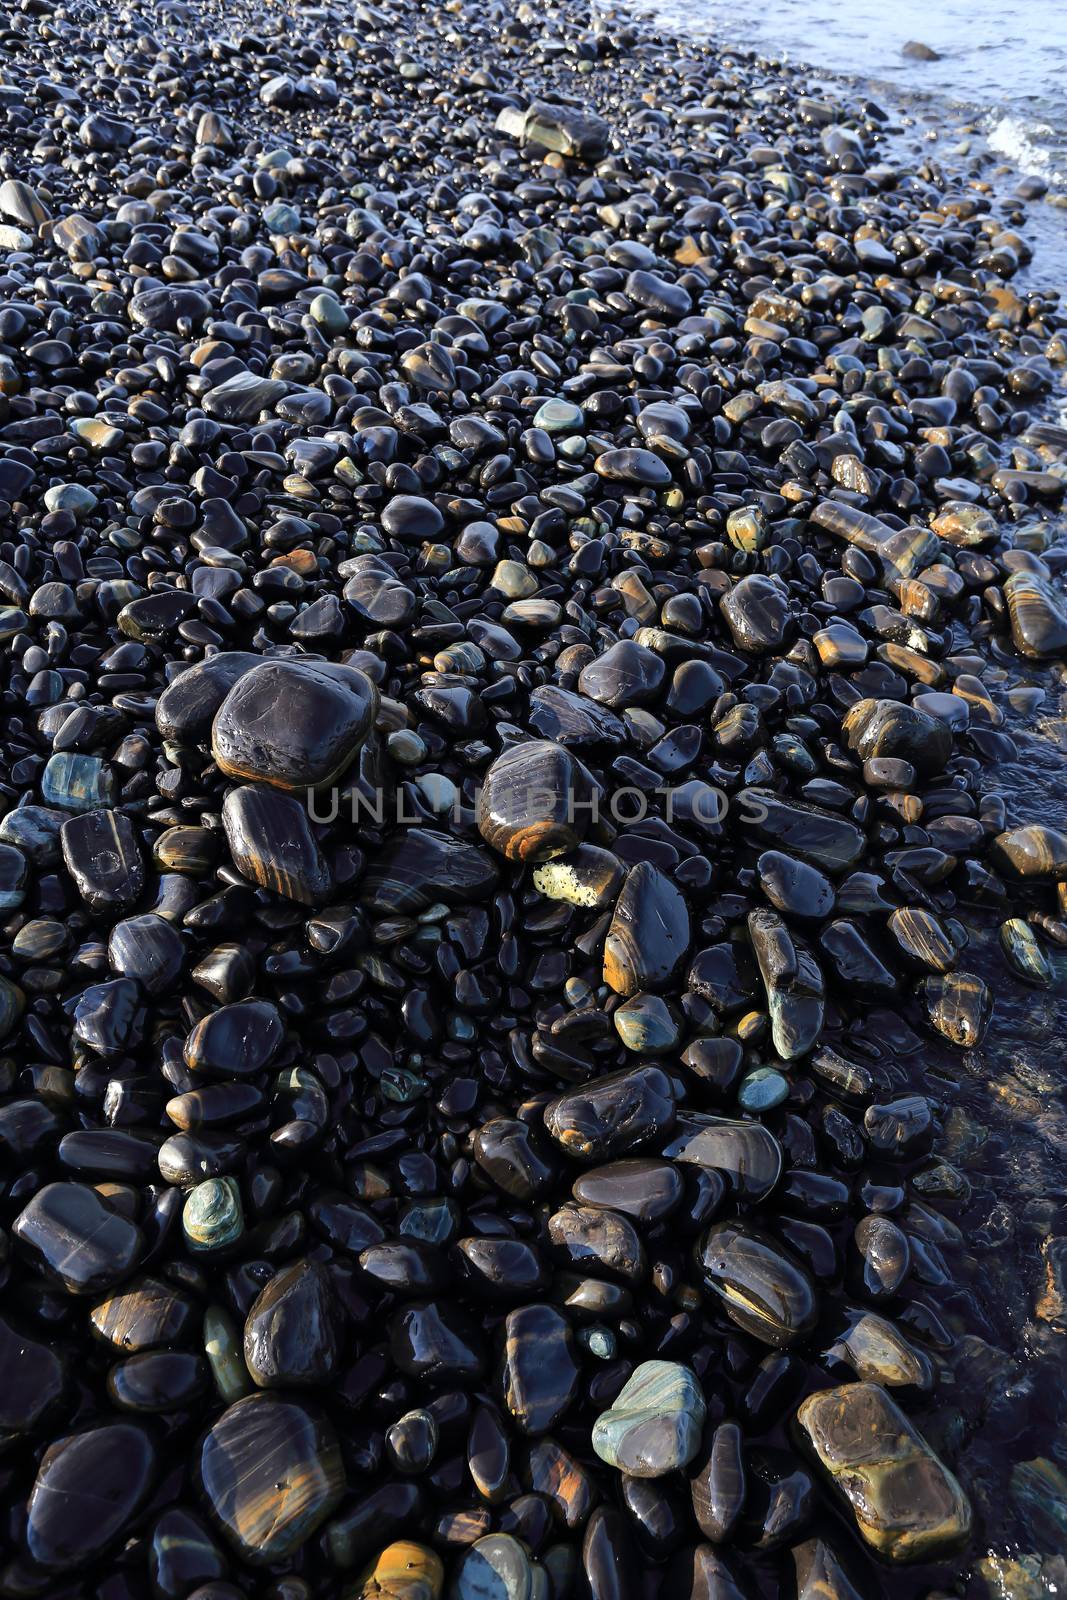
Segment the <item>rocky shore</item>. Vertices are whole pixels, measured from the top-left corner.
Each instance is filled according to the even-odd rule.
[[[0,24],[0,629],[4,769],[0,786],[0,1597],[85,1600],[1039,1600],[1067,1582],[1067,1451],[1056,1390],[1067,1329],[1067,1229],[1061,1184],[1047,1183],[1019,1219],[1032,1284],[1005,1349],[981,1295],[1006,1269],[981,1253],[1013,1238],[979,1202],[955,1095],[1000,1005],[1050,1006],[1067,961],[1067,834],[997,780],[1021,759],[1015,724],[1064,692],[1067,436],[1051,405],[1067,355],[1067,318],[1054,295],[1022,286],[1025,198],[885,158],[891,111],[813,89],[798,68],[674,40],[577,5],[22,4]]]

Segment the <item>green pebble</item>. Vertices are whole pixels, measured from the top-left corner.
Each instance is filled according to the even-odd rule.
[[[97,497],[86,487],[76,484],[54,485],[45,492],[44,501],[46,507],[50,512],[67,511],[77,517],[90,513],[97,506]]]
[[[659,1054],[675,1047],[680,1042],[681,1028],[665,1002],[658,995],[638,994],[620,1004],[612,1014],[616,1030],[626,1049],[641,1055]]]
[[[738,1103],[743,1110],[751,1114],[768,1111],[782,1104],[789,1095],[789,1081],[774,1068],[763,1066],[755,1069],[746,1075],[739,1088]]]
[[[339,334],[348,330],[349,318],[343,306],[331,294],[319,293],[312,301],[309,308],[309,313],[313,321],[330,334]]]
[[[231,1317],[222,1307],[212,1306],[205,1311],[203,1326],[204,1349],[219,1395],[226,1404],[231,1404],[253,1390],[253,1385],[244,1360],[242,1337]]]
[[[238,1182],[232,1177],[211,1178],[196,1185],[186,1198],[182,1220],[184,1237],[188,1248],[195,1253],[208,1253],[223,1249],[236,1242],[244,1231],[243,1207]]]
[[[585,424],[584,414],[580,406],[564,399],[552,398],[544,402],[534,414],[533,424],[549,433],[571,433],[575,430],[583,428]]]

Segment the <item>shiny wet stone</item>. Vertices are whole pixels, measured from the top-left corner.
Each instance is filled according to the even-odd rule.
[[[553,1428],[566,1413],[577,1393],[579,1373],[569,1325],[560,1313],[550,1306],[532,1305],[513,1310],[506,1319],[504,1333],[503,1390],[508,1410],[522,1432],[528,1434],[544,1433]]]
[[[318,846],[304,806],[294,797],[268,788],[245,786],[230,791],[223,804],[222,816],[228,847],[236,867],[250,882],[304,905],[317,905],[327,897],[331,886],[330,872]]]
[[[69,1380],[66,1363],[58,1352],[23,1332],[12,1322],[0,1314],[0,1358],[5,1376],[0,1392],[0,1438],[12,1439],[35,1432],[57,1414],[65,1394]]]
[[[33,1561],[48,1571],[71,1572],[98,1558],[122,1537],[154,1488],[158,1455],[147,1432],[136,1423],[115,1422],[62,1437],[49,1446],[41,1459],[27,1507],[26,1544]]]
[[[478,829],[486,843],[508,858],[523,861],[546,861],[565,854],[579,845],[588,823],[589,803],[593,790],[593,780],[579,761],[567,749],[544,740],[517,744],[496,759],[486,773],[479,797]]]
[[[353,1600],[439,1600],[444,1580],[444,1567],[439,1555],[427,1546],[402,1539],[385,1547],[365,1569],[351,1595]]]
[[[691,1369],[677,1362],[647,1361],[637,1367],[609,1409],[599,1417],[593,1427],[592,1446],[601,1459],[632,1477],[657,1478],[687,1465],[697,1452],[706,1412],[703,1390]]]
[[[700,1258],[708,1288],[719,1297],[725,1316],[758,1339],[776,1347],[788,1347],[812,1333],[818,1317],[818,1303],[814,1284],[804,1267],[784,1247],[766,1233],[746,1223],[716,1222],[701,1242]]]
[[[261,1292],[248,1312],[244,1335],[245,1362],[254,1381],[263,1389],[326,1385],[338,1368],[342,1343],[343,1315],[326,1268],[313,1261],[301,1261],[280,1271]]]
[[[629,996],[644,990],[654,992],[668,985],[688,952],[691,936],[690,916],[685,900],[675,885],[655,866],[642,862],[630,869],[617,900],[604,947],[604,981],[620,995]]]
[[[107,1290],[127,1277],[140,1259],[144,1239],[138,1226],[112,1207],[95,1189],[83,1183],[61,1182],[45,1185],[19,1214],[11,1232],[32,1265],[71,1294],[88,1295]]]
[[[323,1415],[295,1402],[267,1395],[254,1395],[232,1404],[208,1431],[199,1450],[198,1477],[206,1505],[236,1554],[253,1565],[271,1565],[291,1557],[309,1538],[339,1503],[345,1488],[345,1471],[334,1430]]]
[[[239,677],[216,712],[212,728],[212,753],[221,770],[231,779],[271,785],[294,794],[333,783],[348,767],[371,730],[377,712],[378,694],[374,684],[360,671],[324,662],[277,661],[261,663]]]
[[[552,1103],[545,1112],[545,1125],[550,1135],[567,1153],[588,1161],[600,1161],[646,1144],[669,1132],[675,1121],[675,1104],[671,1083],[666,1073],[656,1066],[648,1065],[606,1076],[586,1088],[574,1090]]]
[[[959,1484],[882,1387],[868,1383],[857,1383],[812,1395],[797,1411],[797,1427],[802,1439],[855,1518],[860,1534],[884,1559],[900,1563],[935,1560],[954,1555],[964,1548],[971,1532],[971,1508]]]

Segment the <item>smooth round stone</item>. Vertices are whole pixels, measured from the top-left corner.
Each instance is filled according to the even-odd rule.
[[[157,1134],[145,1130],[104,1127],[77,1129],[64,1135],[60,1141],[57,1153],[61,1165],[70,1171],[116,1182],[139,1182],[155,1176],[158,1140]]]
[[[498,883],[498,869],[488,851],[427,827],[402,830],[374,855],[360,884],[360,903],[371,912],[388,916],[420,914],[438,901],[453,905],[485,900]]]
[[[783,1167],[783,1148],[768,1128],[757,1122],[737,1121],[698,1114],[686,1114],[679,1117],[674,1137],[661,1153],[668,1159],[707,1168],[719,1172],[739,1199],[757,1204],[768,1196],[780,1179]]]
[[[887,925],[888,930],[909,960],[927,971],[946,973],[957,963],[958,951],[950,936],[938,919],[929,912],[919,907],[901,907],[889,917]]]
[[[602,908],[613,903],[625,876],[624,867],[611,852],[590,844],[583,844],[573,851],[537,866],[533,873],[534,886],[548,898],[587,908]]]
[[[92,1561],[116,1543],[151,1494],[156,1471],[156,1453],[148,1434],[136,1423],[116,1422],[63,1437],[52,1443],[42,1456],[27,1508],[26,1541],[32,1560],[48,1571],[70,1571]]]
[[[44,494],[44,504],[50,512],[69,512],[76,517],[88,515],[97,506],[97,498],[87,487],[73,483],[52,486]]]
[[[230,778],[266,783],[294,795],[335,782],[350,765],[372,729],[378,711],[379,695],[373,681],[357,669],[325,662],[286,659],[264,661],[238,678],[219,708],[212,727],[212,753],[220,770]]]
[[[25,995],[21,989],[4,977],[0,976],[0,1041],[5,1040],[15,1027],[25,1008]]]
[[[61,835],[62,860],[87,906],[96,913],[132,905],[144,887],[144,864],[131,821],[122,811],[87,811],[62,824]]]
[[[180,1506],[165,1510],[153,1528],[148,1555],[149,1572],[154,1594],[161,1600],[183,1600],[200,1586],[224,1578],[228,1563],[199,1516]]]
[[[174,1351],[146,1351],[134,1355],[114,1366],[108,1375],[107,1386],[109,1397],[120,1409],[142,1413],[164,1413],[185,1408],[203,1394],[208,1384],[209,1370],[205,1361],[192,1352]]]
[[[846,1361],[860,1380],[878,1383],[887,1388],[902,1388],[927,1393],[933,1386],[933,1367],[929,1358],[909,1343],[893,1323],[871,1311],[850,1315],[849,1325],[827,1353],[830,1362]]]
[[[404,1540],[387,1545],[366,1567],[353,1590],[347,1591],[348,1600],[439,1600],[444,1582],[444,1566],[439,1556],[429,1547]]]
[[[1039,987],[1046,987],[1052,983],[1053,971],[1029,924],[1021,918],[1011,918],[1002,923],[998,931],[999,941],[1007,962],[1014,972],[1024,981]]]
[[[661,1221],[680,1204],[684,1194],[684,1182],[676,1167],[669,1162],[637,1157],[615,1161],[582,1173],[572,1185],[572,1194],[581,1204],[618,1211],[643,1224]]]
[[[433,502],[422,497],[405,494],[397,494],[388,502],[381,515],[382,526],[386,533],[401,540],[421,541],[434,539],[444,529],[444,516]]]
[[[545,1127],[554,1140],[571,1156],[590,1162],[599,1162],[658,1139],[673,1128],[676,1113],[673,1086],[666,1072],[651,1064],[604,1076],[560,1097],[545,1109]]]
[[[180,1345],[194,1338],[201,1314],[194,1301],[164,1280],[147,1275],[116,1291],[92,1307],[88,1318],[96,1336],[128,1354],[161,1345]]]
[[[612,1014],[614,1026],[625,1048],[637,1054],[646,1055],[660,1054],[675,1047],[681,1038],[681,1026],[665,1002],[659,996],[638,994],[616,1007]]]
[[[274,406],[286,391],[287,386],[283,381],[260,376],[248,370],[233,373],[203,395],[201,403],[207,415],[225,422],[253,421],[264,411]]]
[[[484,841],[511,860],[544,862],[573,850],[579,845],[589,825],[589,802],[595,786],[585,767],[563,746],[546,741],[519,742],[499,756],[487,770],[478,800],[478,828]]]
[[[831,915],[835,902],[835,891],[829,879],[816,868],[805,862],[777,850],[769,850],[761,853],[756,865],[760,887],[772,905],[786,916],[807,922],[820,922]]]
[[[661,656],[630,639],[623,639],[612,645],[601,655],[582,669],[578,682],[579,692],[601,705],[617,711],[651,702],[658,695],[666,674],[666,664]]]
[[[448,1600],[539,1600],[533,1588],[533,1573],[530,1560],[518,1540],[505,1533],[495,1533],[478,1540],[460,1556],[448,1592]]]
[[[748,654],[764,654],[776,651],[782,646],[792,629],[787,592],[781,582],[762,574],[754,574],[740,579],[721,600],[720,608],[736,646]]]
[[[530,698],[530,726],[544,737],[574,749],[583,749],[606,745],[615,748],[626,742],[626,725],[612,712],[586,696],[550,684],[534,690]]]
[[[244,1232],[244,1218],[240,1190],[236,1179],[229,1176],[204,1180],[187,1195],[182,1215],[182,1228],[187,1248],[194,1253],[203,1254],[225,1250],[237,1242]]]
[[[111,969],[120,975],[137,980],[150,995],[164,994],[176,985],[185,960],[186,946],[177,930],[161,917],[153,913],[147,913],[115,923],[108,941],[108,958]]]
[[[63,1135],[64,1119],[40,1098],[11,1100],[0,1108],[0,1150],[6,1158],[21,1165],[52,1150],[58,1140],[60,1144],[75,1135]],[[4,1070],[10,1076],[11,1063],[7,1061]]]
[[[832,875],[837,875],[858,863],[868,849],[866,835],[854,822],[817,806],[785,798],[766,788],[754,786],[740,791],[733,803],[743,826],[757,840],[781,848]]]
[[[585,417],[581,407],[574,403],[560,398],[552,398],[544,402],[535,413],[533,419],[533,426],[544,429],[548,433],[571,433],[584,429]]]
[[[603,980],[617,993],[626,997],[645,991],[653,992],[669,985],[689,951],[691,936],[690,914],[684,898],[673,882],[657,866],[641,861],[629,870],[615,906],[604,945]]]
[[[222,819],[228,847],[235,866],[247,880],[303,905],[319,905],[327,899],[332,885],[329,869],[310,826],[307,810],[300,800],[277,789],[247,785],[230,791],[223,802]]]
[[[5,1375],[0,1387],[0,1438],[14,1439],[30,1433],[46,1423],[59,1408],[67,1390],[68,1376],[66,1360],[46,1345],[24,1334],[4,1316],[0,1314],[0,1369]]]
[[[454,556],[462,563],[478,567],[493,567],[499,559],[499,532],[492,523],[482,520],[467,524],[454,544]]]
[[[220,1077],[245,1079],[263,1071],[275,1057],[284,1040],[284,1024],[276,1007],[271,1001],[247,1000],[224,1006],[204,1017],[189,1034],[184,1044],[184,1060],[190,1071]]]
[[[864,1115],[864,1129],[872,1151],[883,1160],[907,1160],[928,1152],[933,1138],[933,1120],[929,1103],[923,1095],[906,1095],[886,1103],[868,1106]]]
[[[849,747],[862,761],[889,757],[908,760],[920,775],[931,776],[941,771],[952,753],[953,743],[951,730],[944,722],[902,702],[890,700],[863,699],[846,712],[842,727]]]
[[[264,1394],[246,1397],[231,1405],[206,1433],[199,1454],[199,1484],[208,1508],[238,1556],[254,1565],[272,1565],[291,1557],[337,1506],[345,1490],[345,1468],[333,1428],[323,1415],[295,1402]]]
[[[256,960],[246,947],[234,941],[227,941],[211,949],[192,970],[190,977],[220,1003],[235,1003],[252,989],[256,975]]]
[[[853,1517],[864,1540],[884,1559],[896,1563],[936,1561],[957,1554],[965,1547],[971,1532],[971,1506],[958,1482],[882,1387],[869,1383],[855,1383],[813,1394],[802,1403],[795,1418],[801,1439]]]
[[[951,1042],[964,1049],[973,1049],[980,1043],[986,1032],[994,1007],[993,997],[983,980],[973,973],[959,971],[941,976],[932,976],[923,980],[917,992],[931,1026]]]
[[[742,1430],[737,1423],[727,1420],[716,1427],[691,1482],[691,1496],[693,1512],[702,1533],[716,1545],[726,1543],[730,1538],[743,1510],[747,1487],[744,1463]]]
[[[389,1326],[390,1344],[394,1360],[401,1371],[410,1377],[433,1384],[463,1383],[480,1377],[483,1366],[481,1340],[472,1320],[465,1312],[449,1304],[429,1303],[408,1305],[392,1318]]]
[[[143,1237],[139,1227],[111,1206],[94,1188],[78,1182],[58,1182],[44,1185],[16,1218],[12,1233],[33,1265],[72,1294],[100,1294],[128,1277],[142,1255]]]
[[[427,758],[428,751],[426,743],[420,735],[409,729],[399,729],[389,735],[387,741],[387,750],[391,758],[406,766],[417,766]]]
[[[249,1373],[260,1388],[322,1385],[328,1383],[338,1367],[341,1349],[342,1314],[328,1270],[318,1262],[304,1260],[282,1270],[265,1286],[249,1310],[244,1329],[244,1354]]]
[[[742,1080],[738,1093],[738,1103],[741,1109],[747,1113],[754,1115],[769,1111],[780,1105],[789,1097],[789,1081],[773,1068],[763,1066],[755,1069]]]
[[[300,212],[296,207],[282,202],[278,202],[263,209],[263,221],[270,233],[280,235],[296,232],[300,226]]]
[[[1016,879],[1041,882],[1056,881],[1067,878],[1067,834],[1039,824],[1033,824],[1005,831],[995,837],[990,852],[995,867]]]
[[[227,1175],[239,1168],[245,1153],[245,1145],[240,1138],[225,1133],[202,1130],[196,1133],[188,1132],[176,1133],[162,1143],[156,1156],[160,1173],[167,1183],[187,1189],[204,1179]]]
[[[211,1370],[212,1378],[219,1395],[225,1403],[231,1403],[249,1393],[253,1387],[244,1362],[240,1332],[227,1312],[218,1306],[209,1306],[204,1314],[203,1333],[203,1349]]]
[[[510,1312],[506,1318],[503,1376],[504,1397],[508,1410],[523,1434],[539,1434],[550,1431],[567,1412],[577,1393],[580,1377],[570,1327],[565,1318],[554,1308],[546,1305],[530,1305]]]
[[[738,549],[753,552],[761,550],[768,541],[768,530],[765,517],[759,507],[748,506],[736,508],[728,514],[726,525],[726,533],[730,543]]]
[[[166,871],[200,876],[210,870],[217,860],[220,843],[216,829],[176,826],[168,829],[156,839],[153,849],[153,858],[157,866]]]
[[[392,1464],[400,1471],[416,1474],[426,1471],[435,1456],[439,1435],[438,1423],[433,1413],[425,1409],[417,1409],[408,1412],[391,1425],[386,1434],[386,1444]]]
[[[309,306],[308,311],[312,319],[330,335],[344,334],[349,325],[349,313],[332,294],[320,293],[314,297]]]
[[[49,758],[40,779],[41,795],[46,807],[54,807],[71,812],[85,812],[112,805],[114,790],[112,774],[99,757],[80,753],[60,751]]]
[[[796,1600],[863,1600],[862,1590],[854,1584],[833,1548],[822,1538],[813,1538],[793,1547],[792,1554],[796,1571]]]
[[[531,1245],[519,1240],[469,1237],[458,1240],[456,1247],[463,1259],[472,1289],[490,1298],[512,1303],[517,1295],[533,1294],[544,1288],[548,1280],[548,1273],[538,1253]]]
[[[806,1270],[775,1239],[746,1223],[724,1222],[713,1224],[701,1244],[700,1261],[708,1287],[719,1297],[725,1314],[741,1328],[767,1344],[784,1348],[807,1336],[814,1328],[819,1314],[815,1287]]]
[[[479,1128],[474,1140],[474,1157],[480,1169],[504,1192],[521,1201],[528,1201],[542,1195],[552,1188],[558,1176],[558,1163],[550,1147],[546,1149],[530,1125],[520,1119],[492,1118]]]
[[[32,804],[19,806],[6,814],[0,822],[0,839],[16,847],[32,861],[39,865],[54,861],[58,857],[60,830],[65,820],[64,812]]]
[[[667,487],[673,481],[669,466],[651,451],[634,447],[605,450],[596,457],[595,467],[598,474],[607,480],[653,487]]]
[[[0,844],[0,910],[16,909],[23,901],[28,871],[28,865],[26,857],[12,845]]]
[[[216,714],[229,691],[242,675],[262,663],[262,658],[250,652],[235,651],[219,653],[193,665],[182,672],[165,688],[156,705],[156,725],[163,738],[181,743],[198,743],[207,737]]]
[[[597,1418],[592,1431],[592,1447],[602,1460],[631,1477],[655,1478],[684,1467],[693,1459],[699,1447],[706,1413],[704,1394],[698,1379],[691,1369],[677,1362],[654,1360],[639,1364],[608,1410]]]
[[[1067,609],[1062,598],[1046,580],[1036,573],[1018,571],[1011,573],[1004,585],[1004,596],[1007,602],[1013,642],[1020,654],[1027,658],[1039,660],[1064,655],[1067,650]]]

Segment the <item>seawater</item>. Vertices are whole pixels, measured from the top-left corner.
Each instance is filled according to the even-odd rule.
[[[914,0],[847,0],[783,0],[773,6],[750,0],[633,0],[632,11],[649,15],[673,31],[790,58],[837,74],[883,85],[904,97],[941,102],[947,120],[973,119],[981,126],[991,149],[1026,172],[1042,176],[1056,187],[1067,190],[1067,30],[1062,5],[1051,0],[1027,0],[1023,6],[1009,9],[990,0],[944,0],[935,4]],[[920,42],[938,53],[938,60],[915,60],[902,54],[907,43]],[[1062,230],[1067,247],[1067,215]]]

